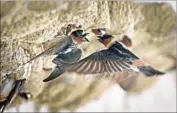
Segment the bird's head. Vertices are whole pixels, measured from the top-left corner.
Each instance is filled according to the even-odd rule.
[[[111,35],[107,33],[106,28],[99,28],[97,29],[92,29],[92,32],[97,36],[97,40],[102,43],[106,46],[108,46],[111,42],[114,37]]]
[[[107,29],[105,28],[98,28],[96,29],[92,29],[92,32],[97,36],[102,36],[106,34],[107,34]]]
[[[90,33],[87,33],[83,30],[76,30],[72,32],[71,35],[71,36],[73,40],[76,44],[80,44],[84,42],[89,42],[88,37],[87,39],[87,35]]]
[[[122,43],[128,47],[131,47],[132,45],[132,40],[126,35],[124,35],[122,40],[121,41]]]

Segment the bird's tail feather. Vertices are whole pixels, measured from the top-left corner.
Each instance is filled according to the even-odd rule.
[[[53,72],[45,79],[44,78],[43,82],[47,82],[57,78],[58,77],[65,72],[65,68],[62,66],[57,66]]]
[[[157,70],[150,66],[141,66],[137,68],[147,76],[149,77],[152,76],[157,75],[161,75],[165,74],[165,73]]]

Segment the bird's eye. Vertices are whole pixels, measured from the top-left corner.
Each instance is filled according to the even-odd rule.
[[[99,32],[101,32],[101,30],[99,29],[96,30]]]
[[[82,32],[77,32],[77,34],[76,32],[77,36],[82,36]]]

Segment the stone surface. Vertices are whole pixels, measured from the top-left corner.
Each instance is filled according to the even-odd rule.
[[[120,40],[125,33],[132,38],[133,44],[132,51],[154,67],[164,71],[168,70],[176,65],[176,37],[175,33],[176,29],[176,14],[168,4],[138,4],[130,1],[125,2],[119,1],[106,1],[98,0],[96,1],[21,1],[1,1],[1,80],[3,80],[4,74],[16,68],[23,63],[45,50],[47,43],[55,37],[53,36],[64,36],[74,29],[84,29],[88,31],[93,28],[102,27],[108,28],[113,35],[115,35],[117,40]],[[97,97],[106,89],[111,85],[115,83],[109,80],[98,79],[94,80],[77,75],[73,73],[66,73],[60,78],[48,83],[43,83],[42,80],[49,75],[52,70],[47,71],[42,69],[45,67],[50,68],[56,66],[50,62],[54,56],[50,56],[46,57],[42,57],[36,60],[22,68],[15,74],[13,76],[18,79],[25,77],[27,78],[27,83],[32,94],[37,109],[42,105],[47,105],[52,112],[62,108],[65,108],[73,110],[79,106]],[[149,78],[148,79],[141,75],[136,82],[136,84],[131,91],[140,92],[155,83],[157,77]],[[84,57],[99,49],[101,45],[97,43],[91,35],[90,39],[92,43],[83,44],[81,47],[84,51]],[[19,104],[23,101],[18,97],[15,102],[12,103],[12,106]]]

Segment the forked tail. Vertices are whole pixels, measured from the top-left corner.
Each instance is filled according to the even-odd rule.
[[[52,80],[55,79],[61,75],[65,72],[65,68],[62,66],[56,66],[56,67],[52,73],[45,79],[44,78],[43,82],[47,82]]]
[[[147,76],[149,77],[152,76],[157,75],[161,75],[165,74],[165,73],[157,70],[150,66],[141,66],[137,68]]]

